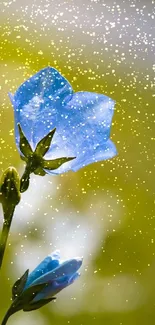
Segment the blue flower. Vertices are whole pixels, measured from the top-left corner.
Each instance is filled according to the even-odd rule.
[[[61,262],[60,259],[59,252],[55,251],[52,255],[45,258],[29,275],[26,282],[24,290],[25,291],[29,288],[38,285],[42,284],[47,283],[47,286],[40,291],[31,302],[31,306],[34,303],[44,299],[46,300],[51,298],[54,296],[63,289],[70,285],[71,284],[78,278],[80,274],[77,272],[80,267],[82,264],[82,259],[80,258],[76,258],[68,260],[64,262]]]
[[[22,84],[17,90],[14,95],[10,94],[10,98],[14,108],[15,120],[16,145],[20,152],[20,139],[18,125],[19,123],[32,149],[35,150],[38,143],[42,139],[54,128],[56,129],[51,145],[44,158],[50,160],[62,157],[75,157],[75,159],[66,162],[57,169],[44,168],[44,171],[50,174],[58,174],[66,172],[70,170],[76,171],[85,166],[91,163],[111,158],[115,156],[117,152],[114,144],[110,139],[110,130],[114,108],[114,101],[107,96],[92,92],[82,91],[74,93],[70,84],[56,69],[49,67],[43,69]]]

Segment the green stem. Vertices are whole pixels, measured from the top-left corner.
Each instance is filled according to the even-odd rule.
[[[7,208],[3,206],[4,216],[3,228],[2,229],[0,241],[0,270],[2,265],[2,264],[6,247],[8,237],[11,225],[13,215],[15,208],[15,206],[9,207]]]
[[[8,321],[9,317],[15,313],[15,311],[12,307],[12,305],[11,305],[4,317],[2,321],[1,325],[6,325],[7,321]]]
[[[1,325],[5,325],[6,324],[8,320],[11,315],[11,314],[7,312],[4,317],[2,321]]]

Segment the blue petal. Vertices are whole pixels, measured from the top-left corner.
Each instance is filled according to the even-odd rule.
[[[80,275],[77,271],[76,273],[71,276],[72,277],[66,276],[64,276],[55,281],[54,281],[50,284],[44,289],[34,298],[33,302],[42,299],[46,299],[51,298],[57,294],[59,292],[65,288],[73,283]]]
[[[93,149],[86,153],[82,155],[80,155],[75,159],[69,162],[63,164],[62,166],[55,170],[50,171],[45,169],[46,172],[51,175],[61,174],[66,172],[70,170],[75,171],[79,170],[79,169],[92,163],[109,159],[117,155],[117,151],[115,146],[113,142],[110,140],[107,141],[95,149],[93,151]]]
[[[94,93],[86,92],[78,92],[73,95],[72,98],[64,107],[60,107],[55,116],[57,116],[57,121],[53,115],[51,118],[52,124],[56,126],[57,129],[50,149],[44,159],[52,159],[64,156],[75,156],[76,159],[66,163],[56,170],[51,171],[51,174],[57,174],[71,170],[77,170],[95,161],[108,159],[116,155],[116,149],[114,145],[108,141],[110,133],[110,129],[114,108],[114,101],[106,96]]]
[[[55,251],[52,255],[47,257],[32,271],[29,275],[24,289],[28,288],[32,283],[33,282],[39,278],[43,275],[53,270],[59,266],[59,258],[60,260],[59,252],[57,251]]]
[[[59,265],[58,267],[51,271],[46,273],[35,280],[31,285],[34,285],[49,282],[49,283],[59,279],[63,277],[63,276],[72,277],[73,274],[77,272],[77,271],[80,267],[82,264],[82,259],[78,258],[79,259],[72,259],[65,262]]]
[[[53,68],[48,67],[43,69],[29,79],[20,86],[14,95],[14,98],[11,94],[10,97],[11,101],[14,107],[15,115],[16,137],[16,143],[19,150],[19,136],[17,128],[17,123],[20,123],[23,130],[33,149],[36,146],[37,142],[47,134],[55,125],[52,125],[49,121],[50,117],[54,114],[55,108],[62,107],[67,99],[71,97],[72,92],[72,88],[68,82],[57,70]],[[33,137],[34,132],[35,136]]]
[[[80,274],[81,273],[77,272],[75,274],[70,277],[68,281],[68,285],[72,285],[70,284],[74,283],[74,281],[78,279],[80,276]]]
[[[71,168],[74,171],[76,171],[85,166],[92,163],[109,159],[113,157],[117,154],[117,151],[115,146],[111,140],[108,140],[108,141],[104,143],[97,147],[93,150],[88,153],[86,151],[86,154],[73,161]]]

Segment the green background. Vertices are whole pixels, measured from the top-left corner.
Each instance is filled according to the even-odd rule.
[[[118,155],[111,160],[93,164],[75,173],[71,172],[60,176],[33,177],[29,191],[25,194],[16,210],[0,277],[0,318],[2,318],[10,303],[12,285],[27,267],[32,269],[40,259],[49,254],[55,249],[60,249],[64,258],[83,254],[84,260],[80,279],[70,288],[59,294],[56,303],[50,304],[37,311],[29,313],[18,313],[9,320],[10,324],[65,324],[89,324],[128,325],[132,324],[153,325],[155,318],[155,223],[154,202],[155,198],[154,155],[155,134],[154,129],[153,54],[153,44],[152,35],[154,22],[152,17],[154,6],[149,0],[147,5],[142,0],[138,5],[134,1],[127,4],[120,2],[85,1],[81,3],[76,1],[52,2],[59,14],[55,19],[45,0],[39,5],[35,2],[12,1],[14,2],[1,2],[0,51],[0,159],[1,174],[8,166],[15,166],[22,175],[23,164],[16,149],[14,133],[13,111],[7,95],[8,91],[14,92],[21,83],[31,75],[47,65],[55,67],[69,80],[75,91],[82,90],[93,91],[105,94],[116,100],[116,107],[110,136],[118,148]],[[101,18],[101,5],[105,16],[112,13],[97,24],[97,15]],[[68,12],[68,21],[60,14],[65,7]],[[109,21],[116,24],[116,36],[111,29]],[[101,42],[98,35],[103,36],[104,32],[108,42]],[[122,24],[118,23],[119,11]],[[26,4],[30,14],[26,16]],[[49,28],[48,19],[53,21]],[[3,217],[1,212],[1,226]]]

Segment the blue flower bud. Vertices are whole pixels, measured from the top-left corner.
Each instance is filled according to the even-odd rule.
[[[30,274],[28,269],[21,278],[17,280],[13,286],[12,291],[12,303],[9,309],[4,318],[3,324],[8,317],[20,310],[29,311],[38,309],[51,301],[56,299],[54,296],[59,292],[65,288],[73,283],[80,275],[78,271],[82,264],[82,258],[75,258],[62,262],[60,259],[59,252],[57,251],[50,256],[47,256]]]
[[[81,267],[82,263],[82,259],[80,258],[75,258],[62,262],[60,261],[60,257],[58,252],[54,252],[52,255],[45,258],[28,277],[25,286],[24,290],[33,286],[35,286],[41,284],[47,284],[36,296],[33,300],[32,303],[43,299],[47,299],[51,298],[57,294],[57,293],[71,284],[79,277],[78,269]]]

